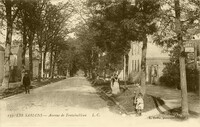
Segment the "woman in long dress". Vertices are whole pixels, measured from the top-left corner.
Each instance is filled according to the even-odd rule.
[[[117,74],[114,79],[114,83],[111,85],[112,93],[113,94],[118,94],[120,91],[119,84],[119,80],[117,76]]]

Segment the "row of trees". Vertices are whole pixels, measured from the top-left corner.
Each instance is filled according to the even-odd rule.
[[[59,69],[64,71],[62,73],[70,72],[71,77],[78,69],[82,69],[86,75],[92,76],[96,72],[102,73],[105,75],[107,70],[115,71],[123,69],[123,63],[128,63],[128,53],[130,49],[130,42],[134,41],[142,43],[141,80],[142,91],[145,95],[146,63],[146,58],[148,38],[149,35],[153,36],[155,43],[169,49],[174,46],[178,46],[178,52],[180,75],[180,80],[182,95],[182,113],[186,118],[188,115],[187,88],[185,62],[184,42],[192,38],[194,35],[199,33],[200,8],[200,4],[199,0],[132,0],[92,0],[82,1],[82,10],[77,9],[75,12],[79,14],[83,22],[78,25],[74,30],[77,38],[73,39],[69,38],[66,43],[66,36],[69,31],[66,27],[69,19],[74,11],[74,7],[70,3],[54,5],[48,0],[1,0],[0,7],[0,14],[6,29],[5,56],[5,73],[3,83],[3,87],[7,87],[9,82],[10,62],[10,54],[13,32],[20,34],[23,42],[21,43],[23,51],[22,56],[22,70],[25,70],[25,55],[27,47],[29,51],[30,71],[32,75],[32,67],[33,45],[36,45],[39,53],[39,75],[38,80],[41,81],[41,72],[46,70],[45,63],[48,52],[50,55],[50,74],[52,78],[54,74],[55,64],[57,64]],[[127,67],[125,67],[126,73],[127,71]]]
[[[78,36],[82,41],[94,43],[91,49],[96,47],[100,49],[97,54],[105,53],[107,57],[105,63],[107,68],[115,70],[119,70],[123,68],[123,63],[128,63],[127,55],[129,51],[130,47],[130,42],[133,41],[143,42],[142,54],[141,69],[141,82],[143,93],[145,93],[145,84],[146,74],[145,76],[146,68],[146,60],[147,40],[147,36],[157,31],[156,27],[156,23],[154,22],[159,16],[160,3],[156,0],[152,0],[148,1],[147,0],[135,1],[134,5],[130,2],[126,0],[118,0],[114,1],[110,0],[106,1],[98,0],[89,0],[86,6],[90,8],[91,15],[88,19],[86,24],[87,24],[84,28],[85,30],[82,36],[79,32]],[[93,69],[99,68],[99,66],[95,66]],[[99,59],[96,59],[98,64]],[[85,34],[89,32],[89,35]],[[87,36],[89,38],[84,38]],[[95,61],[95,59],[92,60]]]
[[[42,76],[42,71],[45,73],[46,69],[45,65],[47,57],[47,54],[50,54],[50,68],[49,73],[52,78],[54,75],[55,66],[58,62],[58,59],[57,59],[63,49],[65,51],[68,46],[66,42],[66,36],[69,32],[68,27],[67,29],[68,23],[67,25],[69,19],[74,11],[74,9],[70,2],[66,2],[65,4],[59,3],[56,5],[53,4],[48,0],[0,0],[0,6],[1,18],[3,22],[3,27],[6,28],[5,54],[4,75],[2,86],[3,87],[7,88],[9,83],[10,71],[10,59],[12,40],[13,33],[22,38],[20,44],[22,47],[22,64],[21,68],[22,72],[22,77],[25,70],[25,55],[28,50],[29,52],[29,70],[32,79],[33,69],[33,57],[39,57],[38,81],[40,81]],[[38,56],[34,56],[34,52],[38,52]],[[38,51],[33,51],[34,48]],[[43,71],[42,68],[42,63],[43,65]]]
[[[185,1],[175,0],[137,0],[133,1],[125,0],[88,0],[85,5],[88,9],[85,17],[81,16],[85,22],[84,25],[78,27],[77,35],[79,40],[85,47],[82,53],[85,65],[89,66],[91,63],[90,67],[84,67],[86,71],[91,72],[94,70],[98,70],[99,66],[99,62],[101,54],[106,54],[106,60],[104,61],[105,67],[111,68],[113,64],[116,70],[121,69],[120,66],[117,69],[116,65],[120,65],[123,63],[128,63],[127,54],[130,48],[130,42],[133,41],[142,42],[143,45],[142,50],[141,73],[140,77],[142,89],[143,93],[145,93],[146,65],[146,55],[148,39],[147,39],[149,35],[152,35],[155,43],[164,47],[167,49],[172,49],[172,47],[177,46],[178,48],[178,53],[180,74],[180,80],[182,95],[182,112],[183,116],[187,117],[189,115],[188,110],[187,91],[186,72],[186,68],[185,58],[186,54],[184,51],[184,42],[191,39],[195,35],[199,33],[199,23],[200,17],[199,13],[200,7],[200,2],[197,0],[189,0]]]

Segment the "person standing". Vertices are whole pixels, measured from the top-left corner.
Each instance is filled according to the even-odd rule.
[[[156,84],[157,70],[157,66],[156,65],[152,65],[152,69],[151,76],[152,77],[151,80],[151,84]]]
[[[120,92],[119,83],[118,75],[116,74],[113,80],[114,82],[113,81],[113,86],[111,87],[112,89],[112,94],[116,95],[117,94]]]
[[[110,84],[111,92],[113,88],[112,88],[114,84],[114,73],[111,77],[110,82]]]
[[[31,83],[30,78],[27,71],[26,71],[24,76],[23,79],[23,85],[25,89],[25,93],[28,94],[30,94],[30,85]]]

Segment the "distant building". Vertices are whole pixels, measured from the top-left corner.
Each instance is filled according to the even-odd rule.
[[[22,51],[22,47],[21,47],[18,45],[14,45],[11,47],[10,64],[10,82],[14,82],[22,80],[21,79],[21,74],[22,58],[22,54],[21,56]],[[0,82],[1,84],[3,80],[4,62],[4,55],[5,51],[3,47],[1,45],[0,48]],[[37,78],[38,76],[39,61],[40,60],[36,58],[38,57],[33,56],[33,78]],[[29,55],[26,54],[25,59],[25,66],[26,70],[29,70]],[[28,54],[28,51],[27,52]]]
[[[162,48],[156,45],[151,42],[152,41],[151,38],[148,38],[147,52],[146,59],[146,81],[149,83],[155,84],[159,83],[159,79],[163,74],[163,72],[162,72],[164,68],[166,63],[170,62],[168,53],[164,53],[162,50]],[[141,70],[141,66],[142,48],[142,43],[138,42],[132,42],[131,44],[131,48],[128,54],[129,58],[128,59],[128,75],[129,81],[134,82],[137,80],[138,80]]]

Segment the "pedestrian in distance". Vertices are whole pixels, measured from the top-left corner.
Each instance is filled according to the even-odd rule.
[[[118,95],[116,94],[120,93],[119,82],[118,75],[116,73],[113,79],[113,82],[111,86],[112,90],[112,94],[114,95]]]
[[[111,77],[110,81],[110,85],[111,91],[112,93],[112,89],[114,88],[112,88],[114,84],[114,73]]]
[[[25,91],[26,94],[30,94],[30,87],[31,83],[30,78],[27,71],[25,71],[25,74],[23,78],[23,84]]]
[[[142,114],[142,110],[144,109],[144,105],[143,94],[141,93],[139,93],[136,99],[136,114],[137,116],[141,116]]]

